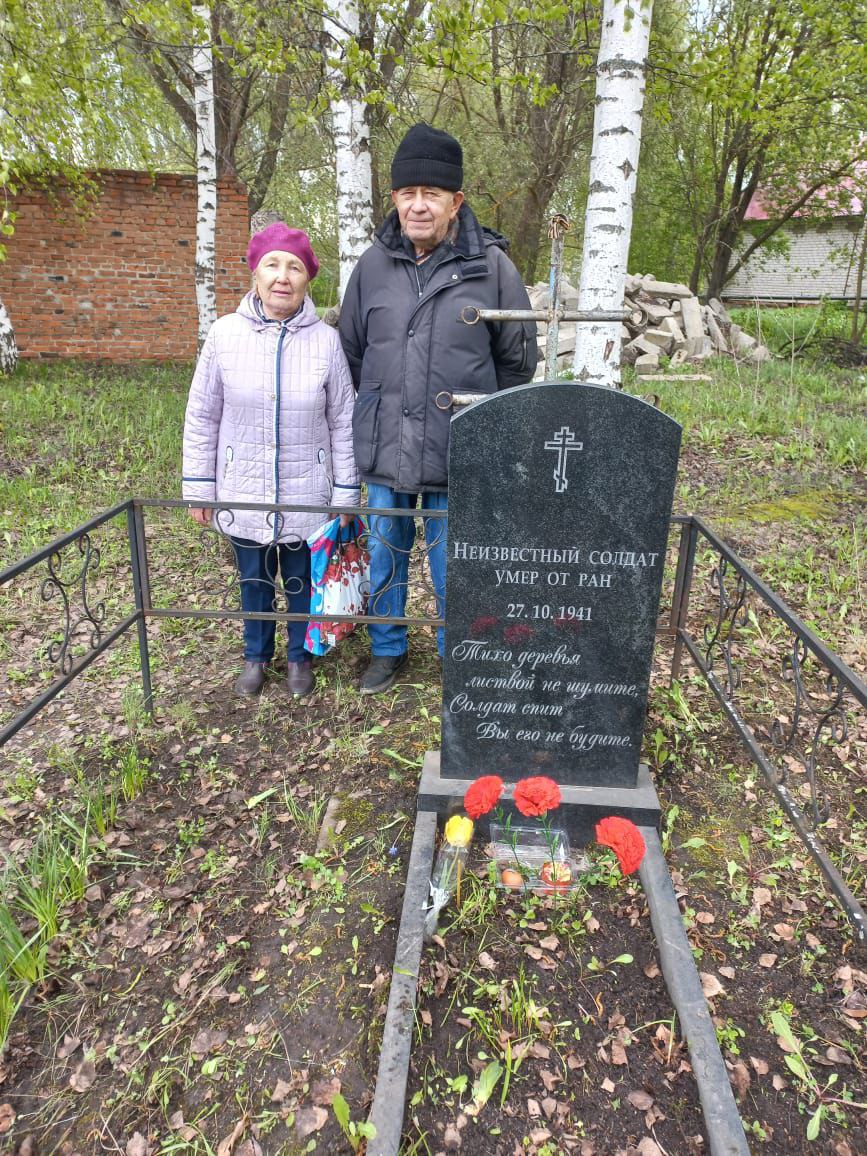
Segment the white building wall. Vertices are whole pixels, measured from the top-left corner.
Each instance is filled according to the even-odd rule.
[[[788,253],[778,254],[758,250],[726,285],[723,296],[728,299],[816,300],[823,298],[850,300],[854,298],[855,270],[858,237],[865,224],[865,217],[840,217],[828,223],[797,221],[789,222],[781,231],[789,241]]]

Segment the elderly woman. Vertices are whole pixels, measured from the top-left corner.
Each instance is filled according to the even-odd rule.
[[[186,411],[183,452],[183,495],[186,500],[300,505],[358,504],[359,490],[352,446],[351,418],[354,399],[352,380],[336,331],[319,321],[307,289],[320,268],[306,232],[277,221],[252,237],[246,255],[255,282],[234,313],[220,318],[212,327],[196,367]],[[237,558],[243,610],[266,613],[276,609],[278,568],[290,613],[306,613],[310,604],[310,553],[305,539],[323,522],[323,514],[235,510],[216,512],[215,525],[229,536]],[[275,645],[275,622],[249,619],[244,621],[244,668],[233,687],[238,695],[256,695],[262,688]],[[288,623],[288,691],[297,696],[307,695],[314,686],[309,654],[304,648],[306,622]],[[211,519],[211,510],[193,506],[189,513],[204,527]]]

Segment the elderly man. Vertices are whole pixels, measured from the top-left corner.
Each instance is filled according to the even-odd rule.
[[[538,358],[533,323],[464,324],[460,318],[462,308],[529,309],[529,301],[518,271],[506,255],[507,243],[501,235],[481,226],[463,196],[463,158],[460,144],[449,133],[418,123],[404,135],[391,166],[393,208],[352,273],[341,309],[340,333],[357,391],[353,420],[355,457],[367,486],[369,509],[416,509],[420,497],[422,510],[446,510],[449,414],[434,403],[440,391],[491,392],[530,381]],[[401,618],[405,612],[409,555],[415,535],[414,519],[370,516],[371,586],[370,614]],[[372,659],[360,683],[363,694],[385,691],[408,660],[406,627],[394,624],[370,624]],[[427,556],[439,614],[444,612],[446,519],[425,518]],[[438,650],[443,655],[443,630],[438,631]]]

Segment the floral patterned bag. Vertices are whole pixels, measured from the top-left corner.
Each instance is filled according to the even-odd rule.
[[[342,531],[337,517],[324,525],[308,539],[311,555],[311,613],[326,615],[366,614],[370,588],[370,560],[368,550],[361,544],[360,537],[366,530],[362,519],[357,517]],[[356,629],[353,622],[332,622],[322,620],[309,622],[304,647],[314,655],[324,655],[338,642]]]

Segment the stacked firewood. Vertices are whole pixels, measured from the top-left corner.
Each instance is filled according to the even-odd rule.
[[[638,374],[657,373],[662,366],[662,357],[667,358],[669,367],[676,367],[685,363],[698,363],[713,356],[727,356],[752,364],[759,364],[772,358],[770,351],[733,321],[722,303],[714,297],[703,305],[685,284],[659,282],[651,275],[629,275],[626,280],[624,305],[627,315],[621,327],[623,363],[633,365]],[[572,369],[577,328],[574,322],[561,322],[558,337],[558,371]],[[547,284],[540,283],[528,288],[532,308],[545,309],[549,307],[550,296]],[[560,295],[563,309],[578,309],[578,291],[563,280]],[[540,353],[544,350],[548,326],[541,321],[538,325]]]

